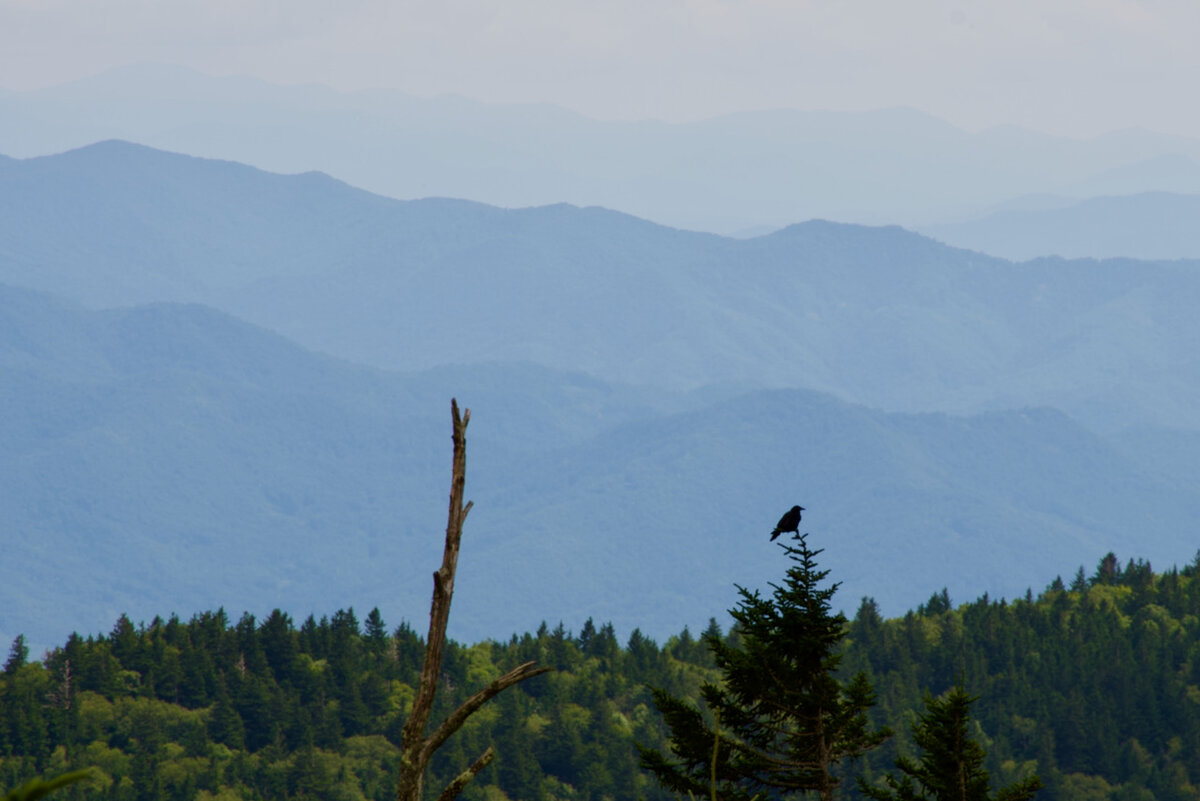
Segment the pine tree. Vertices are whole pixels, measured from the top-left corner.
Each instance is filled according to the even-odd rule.
[[[388,643],[387,629],[378,607],[374,607],[368,615],[365,621],[365,632],[363,638],[369,652],[376,656],[382,655],[386,650]]]
[[[1090,580],[1091,585],[1101,584],[1108,585],[1119,583],[1122,576],[1122,572],[1120,562],[1114,553],[1110,551],[1100,560],[1095,573]]]
[[[9,675],[15,674],[26,662],[28,658],[29,649],[25,642],[25,638],[23,634],[18,634],[15,638],[11,645],[9,655],[3,667],[4,674]]]
[[[652,772],[664,787],[676,793],[738,801],[746,801],[762,791],[816,792],[823,801],[831,800],[839,783],[838,764],[873,749],[891,735],[887,729],[871,730],[866,713],[874,703],[873,689],[863,672],[841,682],[836,676],[841,659],[838,648],[847,628],[844,615],[831,612],[831,599],[839,585],[820,587],[829,571],[819,570],[806,534],[795,536],[796,545],[781,544],[791,562],[782,585],[773,585],[769,599],[739,586],[740,602],[730,613],[736,622],[736,641],[705,637],[724,682],[705,684],[700,690],[709,714],[659,689],[653,690],[655,702],[670,731],[670,756],[639,746],[642,767]]]
[[[982,746],[969,735],[970,707],[977,698],[969,695],[960,683],[940,698],[926,697],[925,704],[926,710],[912,726],[913,737],[921,753],[919,762],[903,756],[895,761],[901,775],[899,779],[889,774],[884,777],[884,786],[872,786],[859,780],[860,790],[869,798],[879,801],[1029,801],[1042,786],[1040,779],[1034,776],[990,794],[988,772],[983,766],[986,755]]]
[[[1087,580],[1086,575],[1082,566],[1080,566],[1077,571],[1070,587],[1071,592],[1086,592],[1089,586]]]
[[[226,745],[232,749],[241,749],[245,747],[245,730],[243,722],[234,708],[225,687],[221,686],[217,700],[213,708],[207,724],[207,735],[214,742]]]

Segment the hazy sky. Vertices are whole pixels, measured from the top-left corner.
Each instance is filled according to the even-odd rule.
[[[737,110],[783,107],[807,109],[862,109],[904,105],[927,111],[971,129],[1008,122],[1050,132],[1087,135],[1132,126],[1200,136],[1200,3],[1195,0],[622,0],[45,0],[0,0],[0,86],[17,90],[38,88],[138,62],[176,63],[215,75],[251,74],[278,83],[321,83],[345,90],[388,86],[421,96],[450,93],[491,101],[548,101],[601,118],[693,119]]]

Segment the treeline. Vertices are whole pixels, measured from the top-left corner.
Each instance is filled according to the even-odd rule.
[[[390,631],[375,609],[361,623],[351,609],[296,623],[278,610],[262,621],[248,614],[234,622],[221,611],[136,625],[123,616],[108,635],[71,639],[40,662],[30,662],[19,637],[0,675],[0,789],[32,777],[94,765],[95,779],[62,792],[63,797],[184,801],[218,799],[384,799],[393,797],[399,735],[419,674],[423,642],[407,624]],[[1110,554],[1089,577],[1082,570],[1068,586],[1058,579],[1039,595],[1013,601],[982,599],[955,607],[944,591],[901,619],[884,620],[872,600],[864,600],[849,627],[843,670],[868,672],[879,698],[871,716],[897,735],[859,762],[853,772],[868,777],[888,771],[898,753],[911,753],[907,724],[927,692],[942,693],[960,677],[979,699],[973,711],[994,781],[1003,784],[1037,772],[1044,782],[1043,801],[1189,801],[1200,796],[1200,577],[1197,564],[1156,575],[1144,561],[1121,564]],[[532,658],[559,669],[501,693],[437,753],[429,786],[442,786],[490,744],[499,756],[463,794],[467,801],[665,799],[658,785],[638,770],[633,741],[662,749],[665,735],[647,686],[692,698],[703,680],[715,677],[706,646],[686,631],[661,645],[635,631],[623,645],[608,626],[586,622],[576,634],[559,625],[501,642],[448,646],[435,719],[502,672]]]
[[[388,799],[394,797],[399,736],[419,678],[424,643],[407,624],[390,633],[375,609],[360,623],[352,609],[318,620],[310,617],[297,628],[287,614],[277,611],[261,621],[246,613],[235,624],[222,612],[199,614],[186,623],[175,617],[136,627],[124,616],[106,637],[72,637],[42,663],[26,663],[19,637],[0,680],[0,788],[15,786],[28,777],[91,765],[99,769],[94,782],[65,791],[64,797],[188,801],[192,799]],[[637,768],[631,741],[662,742],[646,684],[667,686],[680,693],[694,693],[708,664],[706,648],[686,631],[662,646],[634,631],[623,648],[610,625],[597,627],[589,620],[576,635],[559,625],[501,643],[448,644],[434,719],[439,719],[494,677],[531,658],[558,669],[500,694],[437,752],[428,786],[443,786],[490,744],[500,755],[463,794],[465,799],[666,798]]]
[[[1200,552],[1191,566],[1156,574],[1144,560],[1122,563],[1110,552],[1090,577],[1081,568],[1068,586],[1059,577],[1039,595],[1010,602],[982,598],[954,609],[944,590],[903,618],[883,621],[870,600],[863,603],[851,625],[846,669],[869,671],[880,699],[878,714],[898,731],[897,737],[867,758],[870,771],[889,768],[898,750],[908,747],[901,722],[918,707],[923,691],[943,692],[961,675],[970,691],[981,696],[974,709],[990,759],[989,770],[1002,783],[1037,772],[1047,787],[1038,797],[1047,801],[1178,801],[1200,798]]]

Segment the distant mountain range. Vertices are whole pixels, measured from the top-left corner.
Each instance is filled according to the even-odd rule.
[[[1192,559],[1198,506],[1200,414],[1200,263],[1042,259],[1019,264],[953,248],[901,229],[809,222],[745,241],[672,229],[608,210],[560,205],[512,211],[460,200],[394,201],[315,173],[290,176],[107,141],[56,156],[0,163],[0,561],[0,643],[23,630],[36,645],[108,627],[121,610],[137,618],[216,607],[264,613],[279,605],[295,616],[379,604],[389,622],[423,617],[444,521],[449,454],[448,397],[473,407],[468,492],[477,504],[468,524],[454,624],[458,638],[501,637],[559,619],[576,628],[589,616],[662,636],[726,610],[736,582],[758,587],[778,576],[778,554],[765,538],[781,512],[797,502],[848,607],[870,594],[896,614],[946,585],[956,599],[987,592],[1012,596],[1113,551],[1163,565]]]
[[[224,606],[234,614],[283,607],[295,616],[379,605],[392,624],[425,615],[430,573],[440,556],[448,476],[450,394],[471,407],[468,495],[477,503],[467,526],[454,619],[455,636],[472,640],[535,628],[542,619],[576,628],[589,616],[660,637],[720,615],[733,602],[733,582],[759,586],[778,577],[779,557],[766,538],[779,513],[798,500],[808,507],[805,522],[851,609],[867,594],[896,614],[947,585],[955,598],[1019,593],[1113,550],[1164,565],[1189,559],[1200,499],[1188,483],[1143,467],[1137,458],[1054,411],[1030,409],[969,417],[887,414],[798,389],[685,395],[632,389],[531,365],[494,365],[397,376],[313,354],[265,331],[199,305],[159,304],[107,311],[87,310],[32,291],[0,286],[0,506],[5,512],[0,565],[0,642],[23,632],[36,644],[60,642],[69,630],[105,631],[123,610],[136,619]]]
[[[322,171],[365,189],[398,198],[462,197],[510,208],[566,202],[582,206],[600,205],[669,225],[728,234],[817,218],[869,224],[925,225],[967,219],[1018,196],[1053,193],[1075,198],[1148,192],[1200,193],[1200,141],[1132,130],[1081,141],[1004,127],[971,133],[911,109],[889,109],[854,113],[780,110],[736,114],[688,123],[599,121],[547,105],[492,105],[454,97],[420,99],[385,90],[347,94],[317,86],[278,86],[247,78],[212,78],[175,67],[139,66],[39,91],[0,94],[0,152],[15,156],[47,155],[113,137],[198,156],[228,159],[279,172]]]
[[[412,371],[450,364],[521,361],[590,375],[603,381],[681,391],[717,384],[744,387],[804,387],[888,411],[971,413],[1032,405],[1059,408],[1101,432],[1137,425],[1200,430],[1196,391],[1200,383],[1200,261],[1044,260],[1017,264],[946,246],[898,228],[872,228],[814,221],[745,241],[675,230],[603,209],[554,206],[513,211],[453,200],[397,201],[366,193],[321,175],[277,176],[232,163],[189,158],[121,142],[106,142],[62,155],[0,163],[0,281],[49,291],[97,308],[165,301],[203,303],[278,332],[305,347],[377,367]]]
[[[1158,192],[1077,200],[1059,198],[1056,203],[1044,198],[1039,208],[1003,210],[972,221],[919,227],[921,232],[952,245],[1017,260],[1053,255],[1069,258],[1101,258],[1117,256],[1148,259],[1167,259],[1200,256],[1200,194],[1181,194]]]

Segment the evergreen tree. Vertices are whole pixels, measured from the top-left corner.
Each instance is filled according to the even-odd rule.
[[[873,689],[863,672],[841,682],[836,676],[841,659],[838,648],[847,628],[844,615],[831,613],[831,599],[839,585],[820,587],[829,571],[819,570],[806,534],[795,536],[796,545],[781,544],[791,562],[783,585],[774,585],[769,599],[739,586],[740,602],[730,613],[736,624],[737,642],[705,638],[723,678],[722,684],[706,683],[700,691],[711,716],[708,720],[696,707],[657,688],[653,691],[656,704],[670,730],[670,757],[639,745],[641,763],[666,788],[677,793],[744,801],[763,791],[816,792],[823,801],[831,800],[839,783],[837,765],[873,749],[890,736],[889,730],[872,731],[865,712],[874,704]]]
[[[364,640],[369,651],[376,656],[383,654],[387,647],[387,629],[378,607],[374,607],[366,617]]]
[[[919,762],[903,756],[895,760],[902,777],[885,775],[883,786],[872,786],[859,779],[860,790],[869,798],[879,801],[1029,801],[1042,786],[1040,779],[1034,776],[1004,788],[991,795],[989,789],[989,773],[983,766],[986,754],[982,746],[969,735],[970,706],[977,699],[969,695],[960,683],[940,698],[926,696],[925,711],[912,726],[913,737],[921,753]]]
[[[576,643],[581,652],[588,653],[592,642],[596,634],[596,629],[592,618],[589,617],[582,628]]]
[[[1099,584],[1108,585],[1119,583],[1122,576],[1120,562],[1114,553],[1110,551],[1100,560],[1095,573],[1090,580],[1090,585],[1095,585]]]
[[[11,645],[9,655],[3,667],[3,672],[7,675],[15,674],[27,661],[29,650],[23,634],[18,634],[15,638]]]
[[[290,616],[276,608],[258,629],[258,637],[261,647],[275,680],[281,683],[290,683],[295,681],[299,672],[298,662],[299,652],[296,636]]]
[[[1070,587],[1071,592],[1086,592],[1089,586],[1085,574],[1084,569],[1081,565],[1077,571]]]
[[[240,749],[245,747],[245,731],[243,722],[234,708],[224,687],[220,687],[220,692],[207,724],[207,735],[214,742],[226,745],[232,749]]]

